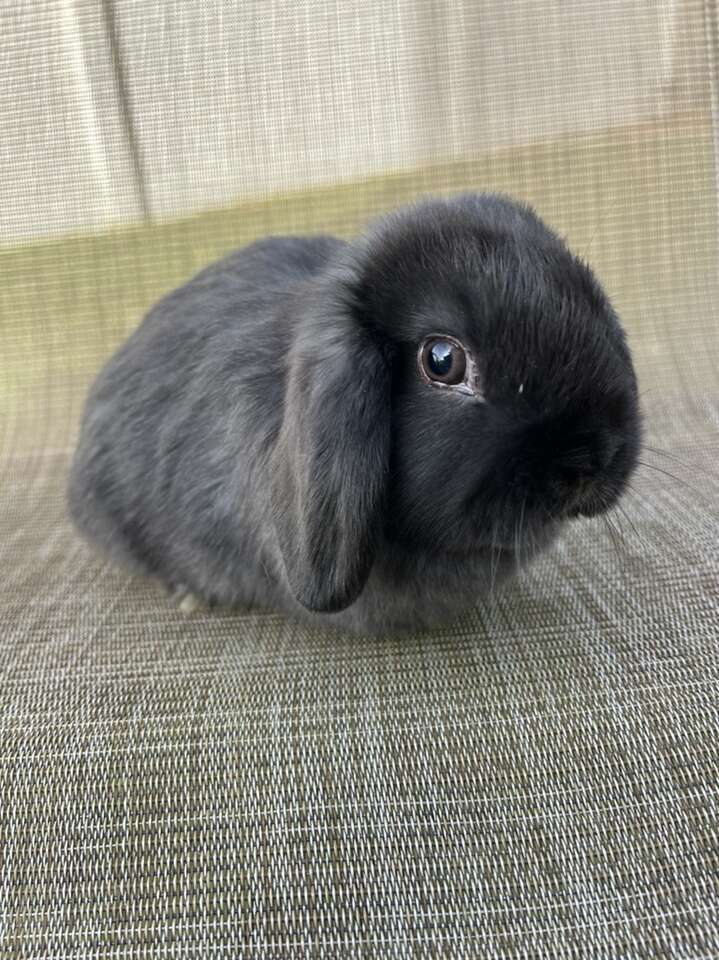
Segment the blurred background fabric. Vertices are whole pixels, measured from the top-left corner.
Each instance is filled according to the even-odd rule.
[[[719,20],[715,0],[439,0],[143,2],[139,0],[0,0],[0,957],[72,959],[156,957],[719,957]],[[111,566],[80,543],[64,513],[64,481],[85,393],[94,373],[157,298],[216,257],[265,233],[326,232],[351,237],[376,215],[422,194],[471,189],[504,191],[531,203],[596,270],[625,322],[641,385],[648,444],[630,492],[610,521],[573,524],[555,550],[495,598],[446,630],[414,637],[364,640],[297,626],[275,615],[211,612],[184,619],[152,586]]]

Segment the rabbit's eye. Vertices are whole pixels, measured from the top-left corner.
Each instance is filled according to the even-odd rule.
[[[451,385],[460,384],[464,380],[467,364],[465,351],[457,341],[448,338],[434,337],[426,341],[420,353],[420,364],[422,372],[427,379],[440,384]]]

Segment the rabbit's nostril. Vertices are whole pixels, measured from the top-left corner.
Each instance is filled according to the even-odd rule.
[[[588,474],[587,470],[574,466],[570,467],[564,466],[559,468],[558,473],[558,477],[562,485],[573,489],[585,481]]]
[[[563,462],[559,462],[555,468],[555,474],[560,483],[574,491],[586,492],[608,469],[619,454],[622,447],[621,439],[613,437],[607,437],[585,449],[572,451]]]
[[[575,492],[579,490],[584,490],[591,485],[598,472],[598,465],[594,462],[587,461],[560,465],[557,469],[556,475],[561,486],[570,491]]]

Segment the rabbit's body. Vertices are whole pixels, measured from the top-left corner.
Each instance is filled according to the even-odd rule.
[[[282,610],[326,625],[332,621],[370,632],[431,625],[447,618],[447,614],[472,605],[493,579],[498,583],[511,567],[506,557],[496,556],[491,564],[479,550],[469,577],[466,564],[448,566],[444,558],[386,543],[360,597],[349,609],[336,614],[315,614],[301,606],[282,583],[281,562],[271,531],[267,456],[281,427],[286,360],[292,337],[292,317],[283,303],[324,267],[343,244],[334,238],[277,238],[258,242],[232,254],[198,274],[189,284],[160,301],[108,364],[91,391],[69,495],[74,520],[90,539],[126,566],[159,579],[171,590],[186,590],[212,604]],[[221,304],[221,309],[208,316],[208,293]],[[244,358],[248,339],[253,347],[251,364]]]
[[[415,341],[402,331],[402,304],[388,304],[388,325],[396,312],[398,343],[385,345],[379,327],[359,314],[359,296],[346,291],[357,280],[355,247],[330,237],[261,240],[210,267],[156,305],[102,372],[89,395],[70,485],[70,509],[84,535],[122,563],[214,603],[279,610],[320,623],[371,633],[425,627],[453,618],[551,541],[560,523],[555,511],[530,526],[528,493],[520,516],[480,528],[473,489],[452,489],[452,477],[463,472],[465,458],[453,466],[448,449],[445,480],[432,481],[438,519],[423,499],[429,468],[412,465],[413,455],[392,439],[415,409],[433,402],[465,432],[484,398],[445,396],[414,378]],[[368,300],[381,291],[382,272],[365,290]],[[441,523],[441,513],[452,508],[466,515]]]
[[[160,301],[106,366],[90,393],[70,488],[70,505],[74,519],[91,540],[140,572],[159,577],[171,587],[184,586],[206,599],[239,604],[270,603],[273,596],[262,566],[272,566],[261,522],[268,487],[260,475],[267,467],[266,454],[279,430],[283,407],[284,368],[292,331],[282,300],[324,264],[340,242],[332,239],[272,238],[233,253]],[[252,363],[243,355],[249,339],[253,349]],[[219,304],[217,312],[208,312],[208,297]]]

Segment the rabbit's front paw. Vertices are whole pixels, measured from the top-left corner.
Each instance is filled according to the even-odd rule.
[[[184,584],[174,584],[163,582],[162,587],[163,591],[168,595],[173,606],[186,616],[189,616],[198,611],[203,605],[202,600],[188,589]]]
[[[202,605],[202,601],[193,593],[187,592],[179,599],[174,601],[179,611],[186,616],[189,616],[198,611]]]

